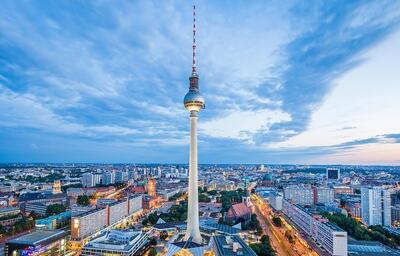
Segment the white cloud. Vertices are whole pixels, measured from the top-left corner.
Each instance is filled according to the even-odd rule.
[[[252,142],[252,135],[261,130],[266,131],[272,124],[291,120],[290,115],[280,110],[276,110],[262,109],[264,110],[248,111],[238,110],[212,120],[204,122],[200,122],[199,126],[201,130],[201,132],[213,137],[224,138],[229,138],[243,140],[248,142]]]
[[[399,94],[399,90],[400,73],[398,68],[400,65],[400,52],[398,47],[400,44],[400,31],[391,36],[382,43],[371,49],[362,56],[365,61],[363,64],[340,77],[334,82],[336,86],[326,98],[321,107],[313,113],[311,122],[308,129],[304,132],[284,142],[275,144],[272,147],[329,146],[349,141],[369,138],[378,135],[400,132],[400,124],[399,111],[400,107]]]

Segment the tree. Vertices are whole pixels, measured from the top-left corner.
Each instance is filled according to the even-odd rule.
[[[157,240],[153,237],[151,238],[150,239],[150,245],[154,245],[153,246],[157,245]]]
[[[292,232],[288,230],[286,230],[285,233],[285,235],[290,243],[294,243],[295,241],[293,237]]]
[[[200,193],[202,194],[199,194],[198,198],[199,202],[203,202],[207,203],[211,202],[211,200],[206,194]]]
[[[167,237],[168,239],[168,233],[166,231],[162,231],[160,234],[160,239],[165,240]]]
[[[332,214],[328,213],[323,213],[322,215],[346,231],[349,235],[358,240],[378,241],[384,244],[392,247],[396,247],[400,245],[400,236],[395,235],[390,233],[386,231],[380,226],[370,226],[368,229],[351,217],[336,213]]]
[[[147,255],[152,256],[156,256],[157,254],[157,253],[156,249],[152,247],[151,249],[150,247],[149,254]]]
[[[263,235],[261,239],[261,243],[250,244],[250,246],[253,250],[258,256],[274,256],[275,254],[275,252],[272,247],[270,243],[269,237],[267,235]]]
[[[273,216],[272,220],[274,225],[278,227],[282,227],[282,222],[281,218],[277,216]]]
[[[143,219],[142,224],[142,225],[147,226],[149,223],[149,221],[147,218]]]
[[[48,205],[46,209],[46,215],[49,216],[56,215],[66,211],[66,207],[62,204],[51,204],[53,205]]]
[[[79,195],[77,199],[77,204],[81,205],[86,206],[90,204],[90,200],[89,196],[85,195]]]

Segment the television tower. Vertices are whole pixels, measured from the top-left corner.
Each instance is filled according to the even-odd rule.
[[[203,242],[200,234],[199,223],[198,189],[198,170],[197,137],[197,126],[198,112],[205,107],[205,102],[199,91],[199,87],[198,83],[199,79],[196,68],[196,43],[195,39],[196,31],[196,25],[195,6],[193,6],[193,59],[191,76],[189,77],[190,85],[188,93],[184,96],[184,106],[190,113],[190,150],[189,167],[188,202],[188,211],[187,228],[185,236],[186,241],[190,239],[194,242],[200,244]]]

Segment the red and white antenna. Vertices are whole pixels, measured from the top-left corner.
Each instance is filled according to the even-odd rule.
[[[192,69],[192,73],[196,73],[196,42],[195,38],[196,32],[196,14],[195,5],[193,5],[193,60]]]

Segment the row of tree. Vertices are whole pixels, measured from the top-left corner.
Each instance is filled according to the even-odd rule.
[[[245,192],[243,189],[239,188],[239,189],[232,191],[221,191],[220,193],[220,197],[216,199],[222,204],[222,207],[221,212],[223,213],[227,212],[232,205],[233,204],[239,203],[242,202],[242,197],[245,196]]]
[[[0,225],[0,234],[8,236],[17,234],[22,232],[28,230],[32,229],[35,225],[35,221],[31,218],[27,218],[23,217],[21,219],[15,222],[13,226],[9,227],[7,227]]]
[[[185,221],[187,218],[187,201],[185,200],[186,201],[181,201],[179,205],[172,205],[168,212],[169,213],[162,213],[159,215],[155,212],[148,215],[148,217],[143,220],[142,223],[144,225],[152,225],[156,224],[159,218],[160,218],[167,222],[174,222]]]
[[[328,213],[323,213],[322,215],[327,218],[341,228],[346,231],[349,235],[358,240],[378,241],[384,244],[392,247],[396,247],[400,245],[400,236],[392,234],[382,228],[382,226],[371,226],[367,228],[350,216],[346,216],[342,214],[336,213],[332,214]]]
[[[270,243],[270,240],[268,236],[267,235],[263,235],[260,243],[254,243],[249,245],[258,256],[274,256],[275,254],[275,252]]]

